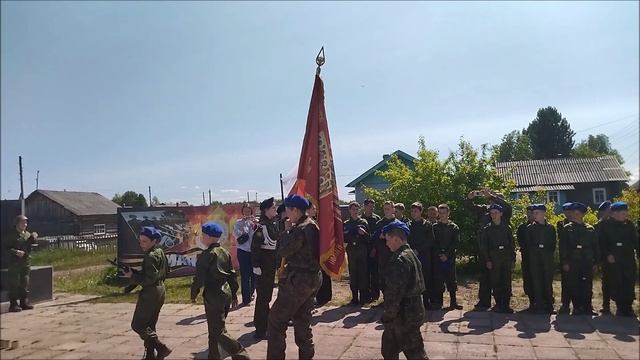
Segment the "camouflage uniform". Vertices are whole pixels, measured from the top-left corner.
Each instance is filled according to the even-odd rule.
[[[479,301],[477,305],[483,307],[490,307],[491,301],[491,285],[489,271],[485,266],[486,260],[482,258],[482,254],[478,250],[480,267],[479,280],[479,286],[478,295]],[[477,239],[476,244],[479,248],[482,230],[484,226],[491,222],[491,218],[489,214],[489,205],[483,205],[475,204],[472,199],[465,199],[465,204],[467,208],[476,218],[477,227],[476,238]],[[512,206],[503,199],[496,197],[492,200],[497,204],[503,206],[503,211],[502,220],[509,225],[512,214]]]
[[[248,355],[242,345],[228,334],[225,327],[225,320],[229,311],[232,297],[237,293],[238,287],[236,273],[233,269],[228,251],[217,243],[213,243],[197,257],[196,271],[191,288],[191,301],[195,301],[200,290],[204,285],[203,297],[208,329],[208,359],[221,359],[218,347],[218,343],[234,359],[248,359]]]
[[[32,245],[37,242],[30,233],[26,231],[20,232],[16,230],[11,233],[10,239],[5,244],[5,253],[8,254],[8,289],[11,306],[17,306],[17,300],[20,299],[21,303],[25,309],[30,308],[27,302],[29,285],[29,279],[31,260],[31,254]],[[22,258],[17,256],[18,249],[25,253]]]
[[[145,253],[143,260],[141,271],[133,272],[131,279],[131,283],[143,287],[139,293],[131,325],[131,328],[136,332],[145,343],[147,349],[153,348],[153,343],[158,341],[158,337],[156,333],[156,326],[160,311],[164,303],[165,297],[165,287],[163,282],[167,275],[168,269],[167,260],[164,252],[159,245],[155,245]],[[151,356],[148,352],[147,356]]]
[[[450,294],[451,306],[457,306],[457,301],[456,296],[457,286],[455,262],[457,244],[459,243],[460,232],[458,226],[450,220],[448,223],[437,222],[433,227],[433,231],[435,240],[435,247],[432,253],[433,273],[434,282],[432,303],[436,307],[442,307],[443,301],[444,286],[446,283],[446,288]],[[444,255],[448,258],[445,262],[441,261],[440,255]]]
[[[413,221],[409,224],[410,234],[407,242],[417,256],[421,264],[423,278],[425,285],[425,291],[423,294],[423,302],[425,309],[429,308],[433,292],[432,266],[433,264],[433,249],[435,242],[433,230],[433,225],[423,218],[417,221]]]
[[[315,355],[313,337],[310,324],[312,317],[311,312],[314,306],[314,298],[321,284],[321,277],[319,259],[319,229],[317,224],[307,216],[303,216],[290,230],[283,233],[279,241],[278,253],[286,262],[285,274],[281,275],[277,297],[269,314],[267,336],[268,340],[267,353],[267,359],[284,359],[286,346],[286,332],[289,320],[293,320],[295,343],[299,346],[299,359],[311,359]]]
[[[350,287],[351,289],[353,302],[365,302],[368,298],[368,288],[367,267],[369,235],[368,230],[368,223],[360,217],[355,219],[351,218],[343,223],[344,231],[344,239],[348,260]],[[358,228],[363,228],[365,235],[359,235]]]
[[[378,265],[376,256],[372,257],[368,255],[367,261],[368,269],[368,273],[369,285],[368,292],[371,299],[376,300],[379,298],[380,291],[379,286],[380,281],[379,278]],[[363,215],[362,218],[366,220],[368,224],[368,233],[372,235],[370,237],[370,241],[368,245],[368,253],[370,254],[373,249],[375,248],[376,240],[373,235],[376,231],[377,227],[376,226],[377,222],[381,220],[380,216],[374,213],[370,216]]]
[[[386,240],[380,237],[382,233],[382,229],[388,224],[394,221],[395,219],[383,218],[376,223],[376,230],[373,241],[375,245],[376,255],[378,268],[379,278],[379,288],[383,293],[384,297],[385,281],[386,276],[384,275],[385,271],[386,264],[388,263],[391,253],[389,249],[386,244]]]
[[[492,222],[485,226],[482,232],[480,247],[481,257],[492,263],[492,269],[489,270],[492,290],[496,304],[496,310],[501,311],[510,311],[510,300],[511,280],[513,265],[515,261],[515,245],[511,228],[506,223],[502,222],[498,225]]]
[[[384,327],[381,344],[381,352],[384,359],[399,359],[399,353],[403,352],[407,359],[427,359],[420,327],[424,323],[425,311],[421,295],[425,290],[420,262],[408,244],[404,244],[391,255],[385,271],[386,281],[384,309],[382,320]]]
[[[613,255],[615,262],[612,264],[608,264],[610,269],[610,284],[611,296],[614,300],[621,315],[633,315],[632,305],[635,298],[635,284],[638,278],[636,262],[634,258],[634,251],[640,255],[638,235],[637,229],[631,221],[620,222],[612,219],[605,227],[601,233],[604,238],[601,242],[605,245],[602,251],[605,262],[608,255]]]
[[[259,224],[253,235],[251,250],[252,267],[261,269],[261,275],[257,275],[256,284],[256,299],[254,313],[254,325],[256,330],[256,334],[260,337],[264,337],[266,333],[269,311],[269,303],[271,302],[274,286],[276,269],[278,265],[276,257],[276,248],[280,234],[280,227],[278,219],[269,220],[266,216],[260,215]]]
[[[553,310],[553,291],[554,259],[554,255],[556,247],[556,231],[552,224],[546,223],[541,224],[534,222],[527,226],[526,231],[526,243],[530,269],[536,270],[530,273],[532,295],[535,300],[534,304],[537,311],[541,312],[543,311],[551,313]]]
[[[592,297],[593,268],[599,260],[599,249],[597,235],[595,230],[590,224],[571,222],[564,227],[564,231],[560,232],[561,236],[560,246],[560,259],[561,265],[568,264],[570,268],[566,275],[567,284],[569,292],[569,296],[574,308],[574,313],[591,313],[592,309],[591,303]]]

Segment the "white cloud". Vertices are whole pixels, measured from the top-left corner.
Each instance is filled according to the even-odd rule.
[[[180,189],[187,189],[187,186],[182,185],[181,187],[180,185]]]
[[[240,191],[236,189],[224,189],[219,191],[222,193],[237,193]]]
[[[200,189],[200,186],[199,185],[195,185],[194,188],[198,190]]]

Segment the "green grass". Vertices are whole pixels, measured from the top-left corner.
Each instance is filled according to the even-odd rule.
[[[105,269],[87,269],[87,271],[61,274],[54,277],[54,291],[77,294],[94,295],[102,296],[95,302],[120,303],[135,303],[137,299],[137,293],[142,288],[138,287],[129,294],[123,294],[123,287],[115,285],[110,281],[115,273],[115,267],[111,266]],[[165,280],[166,293],[165,296],[165,303],[173,303],[190,304],[190,288],[192,281],[192,276],[172,278]],[[197,302],[202,304],[202,299],[200,295]]]
[[[98,265],[107,265],[106,259],[108,258],[112,259],[117,256],[114,250],[105,250],[87,251],[76,249],[50,249],[37,251],[32,254],[32,265],[49,265],[53,266],[54,271],[78,269]]]

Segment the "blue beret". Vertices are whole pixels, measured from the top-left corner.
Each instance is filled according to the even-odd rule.
[[[493,203],[493,204],[490,205],[489,210],[500,210],[498,211],[503,212],[503,207],[501,205]]]
[[[539,203],[540,204],[535,204],[531,205],[531,210],[535,210],[546,211],[546,207],[545,204]]]
[[[216,223],[213,222],[209,222],[202,225],[202,232],[212,237],[217,238],[221,237],[224,231],[222,227]]]
[[[291,195],[286,198],[284,202],[286,207],[297,208],[301,210],[305,210],[309,208],[310,204],[308,200],[303,197],[299,195]]]
[[[572,203],[570,210],[577,210],[583,213],[585,213],[587,212],[587,208],[585,204],[578,202],[576,202]]]
[[[610,208],[611,204],[611,202],[609,201],[605,201],[601,203],[598,208],[598,211],[604,211]]]
[[[275,201],[274,197],[271,197],[261,202],[259,207],[261,211],[263,211],[270,208],[274,205],[274,201]]]
[[[397,219],[384,226],[383,229],[383,235],[385,235],[390,231],[394,229],[399,229],[401,230],[408,236],[410,232],[409,228],[406,223],[403,222]]]
[[[626,202],[620,201],[618,202],[616,202],[611,205],[611,211],[619,211],[628,210],[628,205]]]
[[[568,203],[564,203],[562,206],[563,211],[571,210],[572,204],[571,202],[566,202]]]
[[[153,240],[157,240],[161,238],[161,233],[154,227],[150,226],[147,226],[143,227],[139,235],[143,235]]]

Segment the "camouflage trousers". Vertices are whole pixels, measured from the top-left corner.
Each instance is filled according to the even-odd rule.
[[[164,303],[165,297],[165,287],[161,282],[159,285],[143,287],[139,294],[131,324],[132,330],[138,334],[142,340],[155,339],[157,338],[156,327],[160,311]]]
[[[403,352],[405,356],[408,360],[417,359],[427,359],[427,357],[422,336],[420,330],[420,324],[414,324],[408,325],[401,322],[394,321],[393,323],[384,323],[384,330],[382,335],[381,348],[381,353],[384,359],[399,359],[399,353]]]
[[[235,359],[249,359],[247,352],[241,344],[235,339],[230,336],[225,327],[225,321],[230,308],[229,299],[225,299],[218,296],[210,296],[205,290],[204,299],[205,311],[208,329],[208,359],[221,359],[221,355],[219,351],[219,346]]]
[[[28,265],[19,265],[11,264],[8,268],[8,293],[10,300],[15,301],[19,299],[26,298],[28,295],[30,268]]]
[[[286,332],[289,320],[293,320],[295,342],[298,347],[299,359],[312,359],[315,353],[311,328],[312,310],[314,306],[314,299],[321,283],[321,271],[313,272],[293,270],[288,274],[287,278],[280,283],[277,297],[269,313],[267,336],[268,341],[267,354],[267,359],[284,359],[286,347]]]

